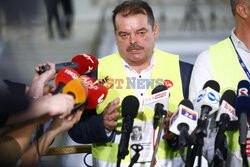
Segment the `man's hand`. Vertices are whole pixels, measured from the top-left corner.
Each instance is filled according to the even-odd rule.
[[[116,120],[117,118],[120,114],[117,110],[119,106],[120,99],[118,98],[116,98],[116,99],[109,103],[104,110],[103,115],[104,126],[106,130],[112,131],[117,125],[117,121]]]
[[[169,127],[170,119],[173,114],[170,112],[168,112],[168,115],[165,120],[164,123],[163,127],[165,131],[165,133],[162,138],[166,140],[167,139],[172,139],[175,135],[175,134],[169,131]]]

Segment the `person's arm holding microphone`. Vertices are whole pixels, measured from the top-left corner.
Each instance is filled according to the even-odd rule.
[[[63,118],[58,118],[54,120],[53,121],[47,131],[40,137],[38,141],[34,142],[30,148],[23,154],[21,159],[21,163],[20,167],[24,166],[25,167],[30,166],[34,166],[38,161],[41,155],[42,156],[43,155],[51,143],[57,135],[69,129],[76,123],[79,121],[82,114],[83,110],[77,110],[76,112],[72,114],[67,117]]]

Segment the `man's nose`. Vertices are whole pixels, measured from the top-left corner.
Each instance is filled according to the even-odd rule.
[[[132,44],[137,43],[137,36],[135,34],[131,34],[129,38],[129,42]]]

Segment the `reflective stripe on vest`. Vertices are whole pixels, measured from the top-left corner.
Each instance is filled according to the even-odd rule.
[[[210,47],[211,68],[212,70],[214,80],[216,80],[220,85],[220,89],[221,89],[220,93],[223,94],[223,92],[229,89],[236,91],[237,91],[237,88],[238,82],[244,79],[244,74],[243,72],[236,53],[232,44],[229,38],[226,39]],[[239,136],[239,132],[237,131],[228,131],[226,132],[228,148],[232,151],[236,151],[241,149],[238,143]]]
[[[169,110],[174,113],[179,103],[183,98],[182,87],[179,64],[179,57],[176,55],[169,54],[156,49],[154,50],[156,57],[155,63],[156,63],[150,79],[155,81],[154,85],[149,87],[147,92],[147,96],[151,95],[152,90],[158,85],[163,83],[165,79],[171,80],[174,86],[169,89],[171,95],[169,101]],[[123,68],[122,59],[118,53],[103,58],[99,60],[98,71],[98,78],[103,78],[109,76],[114,79],[114,88],[109,90],[108,94],[106,98],[102,104],[97,107],[97,113],[101,113],[107,105],[111,101],[118,97],[120,98],[120,106],[122,102],[123,98],[129,95],[135,95],[134,89],[127,85],[127,75]],[[92,145],[92,153],[95,158],[105,161],[112,162],[116,163],[117,159],[118,145],[117,143],[96,143]],[[159,145],[158,152],[158,159],[169,159],[180,156],[178,150],[173,152],[171,148],[167,145],[165,141],[161,141]],[[153,120],[154,111],[144,107],[143,120]],[[118,119],[118,123],[116,131],[120,132],[121,130],[122,118],[121,115]],[[129,153],[122,162],[130,162],[131,157]],[[139,111],[135,120],[142,120]],[[120,108],[119,106],[118,111],[121,112],[121,106]]]

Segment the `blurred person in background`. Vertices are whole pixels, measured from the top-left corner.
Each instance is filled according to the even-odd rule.
[[[49,39],[53,39],[55,36],[53,28],[53,20],[55,20],[56,24],[56,29],[57,27],[58,34],[60,38],[64,38],[64,32],[63,28],[62,19],[59,14],[58,9],[58,5],[60,1],[61,0],[44,0],[45,6],[46,6],[47,14],[47,21],[48,31],[48,35]]]
[[[239,81],[244,80],[250,80],[249,70],[250,70],[250,0],[230,0],[232,12],[234,16],[236,24],[228,38],[216,44],[209,47],[209,49],[201,53],[196,60],[192,74],[190,85],[189,96],[190,100],[194,101],[197,99],[199,92],[203,89],[203,85],[209,80],[215,80],[219,83],[220,87],[220,93],[228,89],[234,89],[236,92]],[[240,151],[240,146],[238,142],[239,136],[239,131],[226,131],[227,140],[228,154],[226,164],[231,167],[241,166],[242,162]],[[203,154],[207,159],[210,164],[213,160],[214,154],[214,147],[216,132],[215,118],[215,114],[209,119],[208,136],[205,138],[203,150]],[[250,134],[250,132],[248,132],[248,137]]]
[[[73,7],[72,0],[61,0],[62,5],[64,13],[64,14],[63,18],[65,27],[64,28],[65,37],[69,37],[71,33],[73,21]]]

